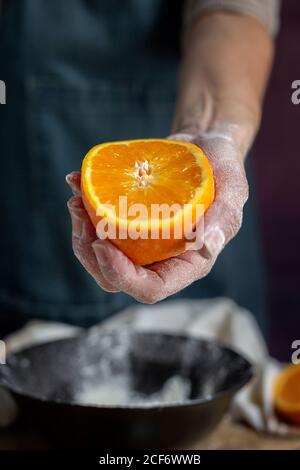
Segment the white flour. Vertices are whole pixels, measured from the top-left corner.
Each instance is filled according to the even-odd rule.
[[[189,381],[179,376],[173,376],[167,380],[159,391],[150,395],[144,395],[133,390],[130,386],[128,376],[121,375],[119,376],[111,377],[98,384],[87,384],[76,394],[75,399],[76,403],[89,405],[131,406],[142,406],[144,407],[163,404],[180,403],[189,398],[191,385]]]

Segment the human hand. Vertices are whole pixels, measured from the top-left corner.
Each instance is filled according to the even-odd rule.
[[[215,184],[215,198],[213,203],[204,216],[204,246],[201,251],[212,256],[217,256],[225,245],[235,236],[241,227],[243,215],[243,208],[248,198],[248,184],[244,168],[245,150],[240,144],[240,140],[236,138],[239,130],[237,125],[223,124],[215,127],[212,131],[204,132],[200,135],[196,135],[185,133],[174,134],[169,138],[182,141],[186,140],[194,143],[200,147],[208,158],[213,169]]]
[[[235,145],[230,135],[220,131],[208,133],[198,137],[188,134],[177,134],[171,139],[189,140],[200,146],[209,159],[214,169],[216,192],[215,200],[204,217],[204,246],[198,251],[189,250],[176,257],[145,267],[134,264],[127,256],[107,240],[98,240],[96,232],[82,203],[80,189],[80,172],[74,172],[67,176],[67,181],[73,191],[74,196],[69,200],[68,205],[72,221],[72,241],[74,253],[85,268],[93,277],[101,288],[110,292],[122,291],[132,296],[138,301],[151,304],[163,299],[181,290],[193,282],[206,276],[213,266],[219,254],[230,239],[234,237],[241,226],[243,207],[248,195],[248,188],[240,150]]]

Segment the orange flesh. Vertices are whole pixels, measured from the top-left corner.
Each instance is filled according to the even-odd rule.
[[[180,145],[157,142],[149,142],[146,148],[144,142],[135,142],[128,145],[122,143],[102,148],[94,157],[92,163],[92,169],[91,182],[94,187],[99,189],[102,204],[111,204],[118,207],[119,196],[126,196],[128,204],[142,203],[149,207],[154,203],[158,204],[167,203],[171,205],[175,203],[182,205],[191,201],[195,196],[196,189],[201,185],[201,169],[197,163],[193,154],[187,149]]]
[[[114,219],[117,226],[127,226],[131,218],[127,215],[127,221],[118,213],[119,205],[119,198],[124,195],[127,199],[126,203],[128,208],[135,204],[143,204],[147,211],[146,219],[142,218],[148,231],[156,222],[160,228],[170,221],[170,227],[177,227],[180,219],[176,217],[176,211],[185,213],[184,204],[189,204],[193,209],[192,218],[195,225],[197,214],[195,208],[199,203],[206,210],[212,202],[214,197],[214,183],[212,170],[206,157],[199,147],[194,144],[163,139],[140,140],[101,144],[91,149],[84,159],[82,167],[82,195],[84,204],[95,226],[101,219],[99,210],[108,205],[113,206],[115,211],[115,216],[110,212],[105,212],[107,220]],[[185,240],[172,239],[172,234],[170,239],[123,239],[115,238],[110,241],[116,245],[130,258],[138,264],[148,264],[175,256],[185,251]],[[152,204],[171,206],[177,204],[177,209],[170,214],[160,212],[157,219],[151,219]]]
[[[293,404],[298,404],[300,407],[300,373],[298,377],[298,375],[296,375],[289,377],[285,384],[285,385],[281,392],[281,397],[282,399],[288,401],[290,404],[295,403]]]
[[[296,424],[300,425],[300,365],[290,365],[280,373],[275,382],[274,393],[274,397],[275,407],[279,414],[286,419]]]

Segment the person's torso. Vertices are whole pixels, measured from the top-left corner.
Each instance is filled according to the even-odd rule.
[[[1,237],[6,250],[1,256],[0,301],[5,308],[35,316],[85,323],[91,323],[118,310],[133,300],[124,294],[113,295],[102,291],[77,262],[71,249],[71,229],[66,203],[70,193],[64,179],[67,172],[80,169],[81,160],[90,147],[103,141],[147,137],[165,137],[170,131],[172,113],[174,105],[180,34],[181,1],[153,0],[50,0],[4,0],[0,26],[0,64],[1,78],[7,82],[7,105],[0,110],[0,138],[3,155],[0,190],[3,202],[1,211],[4,224]]]

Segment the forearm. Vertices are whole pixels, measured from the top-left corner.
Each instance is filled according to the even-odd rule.
[[[217,12],[201,16],[190,30],[185,32],[177,102],[173,128],[173,132],[186,132],[200,134],[214,130],[225,130],[235,141],[244,156],[251,144],[259,126],[263,98],[272,62],[273,52],[273,45],[271,37],[265,28],[255,18],[228,13]]]

